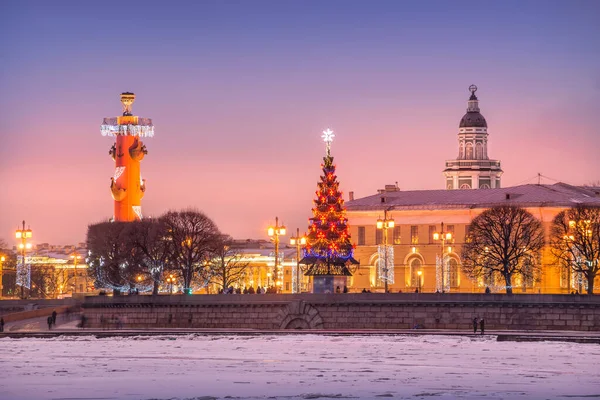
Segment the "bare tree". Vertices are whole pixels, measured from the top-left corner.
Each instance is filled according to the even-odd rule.
[[[141,221],[131,222],[128,227],[127,234],[129,242],[133,245],[140,255],[139,259],[142,264],[144,278],[149,278],[153,284],[153,295],[158,294],[159,285],[161,283],[164,271],[169,269],[169,261],[171,257],[171,242],[168,236],[164,221],[159,219],[146,219]]]
[[[89,276],[95,280],[95,286],[102,288],[107,287],[119,291],[134,288],[136,276],[142,272],[140,267],[139,254],[135,250],[128,237],[128,222],[104,222],[88,226],[87,247],[89,254],[86,260],[88,266]]]
[[[551,245],[552,253],[563,266],[569,270],[569,279],[572,273],[579,274],[583,276],[587,283],[587,294],[593,294],[595,278],[600,274],[600,207],[593,207],[580,205],[561,212],[554,218],[551,229]]]
[[[32,266],[31,271],[31,285],[30,296],[41,298],[55,298],[59,292],[59,288],[60,284],[59,280],[60,276],[54,265],[49,265],[40,265]]]
[[[224,290],[242,279],[245,275],[249,262],[242,261],[243,255],[238,251],[232,247],[233,240],[230,236],[224,235],[217,241],[213,255],[208,264],[209,272],[209,282],[219,286]]]
[[[2,278],[2,293],[0,293],[0,297],[7,295],[12,296],[17,292],[16,277],[17,258],[17,254],[13,250],[9,249],[5,241],[0,238],[0,257],[4,257],[4,262],[2,262],[3,271]]]
[[[485,211],[474,219],[470,225],[470,232],[462,251],[462,266],[465,273],[472,278],[493,277],[503,278],[507,294],[512,294],[512,282],[513,276],[518,274],[524,279],[531,279],[539,270],[539,264],[541,257],[541,251],[544,245],[544,235],[541,223],[530,213],[522,208],[511,206],[498,206]]]
[[[212,220],[201,212],[191,209],[181,211],[170,211],[159,218],[165,227],[167,236],[170,243],[170,250],[174,269],[178,272],[183,281],[184,294],[191,294],[192,290],[191,285],[193,280],[199,278],[203,280],[208,280],[208,276],[201,276],[207,273],[206,264],[210,259],[220,236],[219,230]]]

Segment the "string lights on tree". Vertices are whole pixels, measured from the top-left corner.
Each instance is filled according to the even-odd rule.
[[[318,185],[312,211],[313,217],[309,219],[309,231],[307,235],[307,244],[303,251],[304,257],[300,264],[306,265],[305,276],[352,276],[349,266],[359,264],[353,257],[353,246],[350,241],[350,237],[342,193],[339,189],[339,183],[335,174],[336,169],[331,156],[331,144],[335,136],[332,130],[328,129],[323,132],[322,137],[326,145],[326,155],[323,159],[321,180]]]

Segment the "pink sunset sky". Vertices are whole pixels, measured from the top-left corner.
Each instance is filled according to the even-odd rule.
[[[363,198],[396,181],[402,190],[444,189],[443,161],[457,157],[458,124],[466,109],[469,84],[477,84],[481,110],[488,123],[490,158],[502,160],[502,186],[536,182],[538,172],[545,176],[541,183],[565,182],[578,185],[600,181],[600,54],[600,5],[594,1],[534,2],[341,2],[201,2],[190,4],[132,2],[16,2],[0,5],[0,183],[0,239],[14,245],[14,231],[24,219],[33,231],[33,243],[70,244],[85,241],[87,225],[112,217],[112,200],[108,186],[115,166],[108,153],[114,139],[100,136],[101,118],[120,115],[119,93],[129,91],[136,93],[133,114],[154,119],[155,137],[144,140],[149,152],[141,166],[148,187],[142,204],[144,216],[157,216],[169,209],[197,208],[212,218],[223,232],[238,238],[266,238],[266,227],[278,217],[291,230],[306,230],[325,148],[320,131],[330,127],[336,134],[332,147],[342,191]]]

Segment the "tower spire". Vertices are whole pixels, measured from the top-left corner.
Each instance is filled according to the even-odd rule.
[[[471,95],[469,99],[468,104],[467,112],[480,112],[478,101],[478,99],[475,93],[478,89],[476,85],[473,84],[469,86],[469,90],[471,93]]]

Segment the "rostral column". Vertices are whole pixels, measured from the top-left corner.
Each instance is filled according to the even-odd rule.
[[[145,181],[141,176],[140,169],[140,162],[147,153],[146,146],[142,143],[141,138],[154,137],[154,127],[151,119],[132,116],[131,108],[136,96],[132,93],[126,92],[121,94],[120,98],[123,105],[123,115],[118,117],[104,119],[101,128],[101,135],[106,136],[115,136],[116,140],[109,152],[115,163],[115,170],[111,182],[110,187],[114,203],[114,221],[133,221],[142,219],[141,202],[146,188]]]

